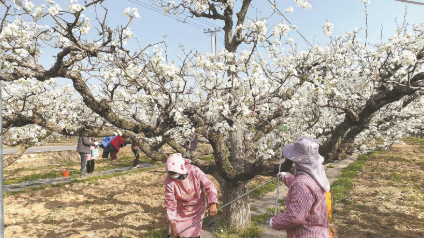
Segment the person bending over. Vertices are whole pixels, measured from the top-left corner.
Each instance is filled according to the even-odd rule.
[[[209,203],[209,214],[213,216],[217,214],[216,204],[218,203],[217,191],[214,185],[204,172],[201,171],[198,167],[191,165],[191,161],[183,158],[181,154],[173,154],[168,157],[166,163],[167,175],[164,182],[165,190],[165,204],[169,226],[168,237],[177,238],[175,237],[190,238],[200,237],[201,232],[202,222],[200,222],[179,234],[178,233],[187,227],[200,220],[204,217],[206,208]],[[208,202],[206,202],[206,193],[207,193]]]

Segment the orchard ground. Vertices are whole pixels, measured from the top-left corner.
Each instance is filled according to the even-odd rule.
[[[163,237],[166,225],[165,209],[163,205],[163,181],[165,174],[164,166],[159,168],[139,169],[104,177],[92,177],[81,182],[46,188],[34,191],[29,190],[5,195],[5,237],[153,237]],[[424,237],[424,191],[424,140],[414,139],[406,139],[407,145],[395,145],[390,151],[375,154],[357,163],[362,163],[361,167],[351,166],[356,170],[353,176],[350,169],[339,180],[334,214],[336,226],[340,237]],[[78,157],[73,157],[71,152],[68,159],[53,161],[56,155],[47,155],[45,159],[35,160],[29,157],[14,165],[5,172],[5,182],[45,175],[51,173],[59,173],[65,168],[78,174]],[[97,169],[101,170],[115,166],[130,166],[133,158],[129,148],[123,148],[119,161],[113,164],[106,160],[99,160]],[[252,187],[269,179],[265,177],[257,177],[252,183]],[[265,225],[267,217],[263,215],[264,219],[253,219]],[[272,186],[261,192],[263,193],[273,188]],[[216,226],[212,226],[209,230],[213,232]],[[236,234],[229,237],[238,237]]]

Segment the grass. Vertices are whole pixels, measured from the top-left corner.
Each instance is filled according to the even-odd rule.
[[[424,139],[419,138],[415,137],[408,137],[401,139],[408,144],[413,145],[415,145],[419,146],[420,149],[424,149]]]
[[[387,151],[382,152],[378,151],[368,156],[362,156],[355,162],[342,171],[342,175],[332,186],[334,207],[333,220],[339,233],[339,237],[390,237],[414,237],[424,237],[423,219],[420,215],[424,206],[422,201],[424,196],[422,188],[423,174],[423,168],[418,164],[423,162],[423,151],[418,148],[424,148],[424,140],[417,138],[403,138],[409,146],[396,146]]]
[[[356,176],[358,172],[363,170],[364,165],[367,161],[369,157],[368,155],[360,155],[357,160],[346,167],[346,168],[342,170],[342,172],[337,181],[336,181],[332,184],[331,189],[333,201],[333,203],[337,203],[343,200],[351,189],[353,184],[353,180]]]
[[[53,178],[62,177],[62,172],[46,172],[48,173],[40,174],[35,174],[21,177],[21,178],[16,179],[4,180],[4,185],[8,185],[20,183],[28,181],[31,181],[41,179]],[[73,177],[79,175],[80,171],[75,170],[71,170],[73,171],[70,171],[70,176]]]
[[[252,220],[252,221],[249,226],[245,228],[241,228],[229,227],[226,223],[224,219],[221,219],[217,228],[215,229],[214,234],[219,238],[242,238],[247,237],[252,238],[261,237],[263,229],[259,223],[255,221]],[[257,220],[262,220],[259,218],[257,218]]]
[[[251,192],[249,196],[252,198],[259,198],[264,195],[275,190],[277,187],[277,180],[271,182],[260,188],[252,192]],[[253,185],[248,189],[252,190],[256,188],[261,185]]]
[[[142,237],[146,238],[164,238],[168,236],[168,227],[160,229],[158,229],[149,231],[149,232]]]
[[[251,218],[252,222],[255,222],[259,224],[262,223],[267,222],[265,221],[269,220],[269,216],[266,214],[261,214],[263,215],[259,215],[253,216]]]
[[[15,169],[9,170],[4,170],[4,175],[7,175],[19,172],[32,171],[43,170],[48,169],[52,169],[57,168],[58,165],[49,165],[47,166],[43,166],[31,167],[27,168],[27,167]],[[59,166],[68,167],[72,167],[77,165],[81,163],[77,162],[68,162],[61,165]]]
[[[154,167],[152,168],[145,168],[133,170],[131,170],[123,172],[116,172],[111,174],[103,175],[93,175],[89,177],[81,179],[72,180],[72,181],[68,183],[52,184],[45,185],[41,186],[25,188],[19,191],[13,192],[6,192],[4,193],[4,197],[10,196],[16,194],[25,192],[30,191],[34,191],[41,190],[47,188],[52,188],[64,186],[70,184],[78,183],[91,182],[95,182],[100,179],[106,179],[125,175],[127,174],[144,172],[149,170],[158,169]]]
[[[133,158],[129,156],[125,156],[120,158],[113,162],[108,159],[100,159],[96,161],[95,171],[100,172],[114,169],[119,168],[131,166],[133,162]],[[4,179],[4,185],[9,185],[14,184],[41,179],[54,178],[62,177],[63,176],[61,171],[54,171],[41,174],[34,174],[14,179]],[[50,166],[44,166],[29,168],[23,168],[12,170],[5,171],[5,174],[12,174],[16,172],[33,171],[51,169],[57,168],[58,165],[52,165]],[[159,162],[153,161],[149,159],[145,154],[139,158],[139,163],[143,163],[162,164]],[[80,175],[80,171],[73,169],[68,169],[70,172],[70,178],[78,178]],[[73,167],[80,164],[79,162],[69,162],[58,166],[65,167]]]

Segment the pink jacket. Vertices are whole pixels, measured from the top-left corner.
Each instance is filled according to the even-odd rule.
[[[166,176],[164,184],[165,186],[165,206],[167,210],[167,214],[168,222],[175,221],[177,225],[177,229],[180,231],[204,217],[207,205],[205,191],[207,194],[209,204],[214,203],[218,203],[217,191],[214,185],[204,172],[195,166],[187,164],[188,175],[186,179],[182,181],[171,178],[169,174]],[[201,222],[179,235],[182,237],[195,237],[200,236],[202,224]],[[171,227],[169,227],[169,234],[171,234]]]
[[[97,157],[92,157],[91,153],[88,153],[86,159],[87,161],[95,159]],[[90,150],[96,149],[99,147],[95,146],[90,146]],[[94,141],[92,137],[89,137],[89,141],[91,142],[95,142]]]
[[[289,188],[286,201],[287,206],[285,212],[276,216],[272,220],[272,228],[279,230],[287,230],[287,238],[330,238],[328,226],[327,211],[327,207],[325,199],[325,193],[312,177],[306,174],[301,173],[295,177],[291,174],[287,174],[284,179],[284,182]]]

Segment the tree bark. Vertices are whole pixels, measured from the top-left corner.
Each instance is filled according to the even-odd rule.
[[[247,195],[234,202],[227,206],[223,208],[224,215],[224,219],[229,228],[238,229],[242,229],[249,226],[251,221],[250,208],[250,202],[249,195]],[[221,187],[222,195],[222,201],[224,205],[249,191],[249,181],[229,181],[223,180],[218,179]]]

